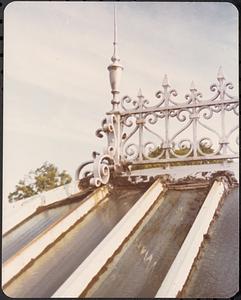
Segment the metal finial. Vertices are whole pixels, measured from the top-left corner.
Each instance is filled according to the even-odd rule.
[[[222,66],[220,66],[218,71],[217,78],[218,79],[225,79],[223,72]]]
[[[113,109],[114,111],[118,109],[119,101],[117,98],[117,94],[119,94],[119,90],[121,78],[121,74],[123,70],[123,68],[119,61],[120,61],[117,54],[117,29],[116,12],[115,3],[114,5],[114,43],[113,41],[114,48],[114,52],[112,58],[111,56],[112,63],[108,66],[110,82],[111,86],[111,93],[113,94],[113,98],[111,102],[113,105]]]
[[[197,91],[196,87],[195,86],[194,81],[192,81],[190,87],[190,91]]]
[[[111,57],[112,62],[118,61],[120,60],[117,54],[117,26],[116,11],[116,6],[114,2],[114,39],[113,43],[114,47],[114,52],[112,58]]]
[[[138,96],[139,97],[143,97],[142,91],[141,88],[139,88],[138,93],[137,97]]]
[[[163,87],[168,87],[169,86],[167,74],[165,74],[164,77],[162,84]]]

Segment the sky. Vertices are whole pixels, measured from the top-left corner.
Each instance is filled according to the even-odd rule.
[[[73,176],[78,165],[91,158],[92,150],[102,151],[106,141],[96,137],[95,132],[100,126],[106,112],[111,110],[111,101],[112,97],[107,68],[113,53],[113,2],[40,2],[11,2],[4,10],[4,90],[3,181],[3,199],[6,204],[8,193],[14,190],[15,184],[31,170],[38,168],[46,161],[53,163],[61,170],[65,169]],[[233,96],[238,94],[238,10],[230,3],[174,2],[118,2],[117,8],[119,57],[124,68],[120,92],[120,97],[127,95],[135,97],[140,87],[146,98],[153,98],[156,91],[160,89],[164,74],[168,74],[169,84],[179,92],[179,99],[184,100],[184,95],[189,92],[190,82],[194,80],[196,87],[204,94],[204,98],[211,98],[212,94],[208,87],[215,81],[218,68],[222,65],[225,77],[234,84]]]

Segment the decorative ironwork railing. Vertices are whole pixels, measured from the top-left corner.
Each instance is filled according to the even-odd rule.
[[[162,84],[162,89],[156,93],[157,104],[152,105],[139,91],[136,101],[127,96],[123,97],[120,102],[115,99],[112,111],[107,113],[101,127],[95,134],[99,137],[107,136],[107,149],[101,154],[94,152],[92,160],[81,165],[76,172],[76,180],[80,177],[80,173],[85,166],[93,163],[93,169],[81,175],[90,179],[90,183],[97,186],[108,183],[111,172],[119,172],[127,170],[128,165],[133,164],[160,163],[166,165],[184,162],[204,161],[209,162],[216,160],[225,160],[238,158],[238,148],[239,140],[238,131],[239,99],[230,95],[228,90],[233,89],[232,83],[226,81],[220,68],[217,78],[217,83],[211,85],[210,90],[215,93],[210,99],[202,100],[202,94],[196,90],[193,81],[190,88],[190,93],[186,95],[184,102],[177,102],[172,99],[177,96],[176,89],[171,89],[166,74]]]

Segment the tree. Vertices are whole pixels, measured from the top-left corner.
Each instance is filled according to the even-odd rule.
[[[55,165],[48,162],[45,162],[42,166],[34,171],[30,171],[27,176],[25,176],[24,180],[20,180],[15,187],[15,191],[9,194],[8,197],[9,202],[17,201],[35,195],[44,191],[47,191],[66,184],[70,183],[72,179],[70,175],[64,170],[61,172],[58,171],[58,169]]]
[[[225,160],[219,158],[210,160],[210,159],[201,160],[201,158],[202,154],[198,151],[197,152],[197,156],[200,157],[200,160],[180,161],[172,161],[168,164],[172,166],[194,165],[201,164],[217,163],[221,163]],[[163,160],[161,158],[159,162],[153,162],[153,163],[150,161],[144,165],[143,164],[139,164],[133,165],[132,170],[149,169],[149,168],[160,167],[164,167],[167,165],[161,161]],[[178,155],[182,156],[186,155],[190,152],[191,153],[187,156],[189,157],[193,156],[193,152],[192,150],[191,152],[189,147],[182,147],[184,148],[175,149],[173,150],[176,155]],[[153,158],[157,158],[163,151],[163,147],[159,146],[154,150],[150,151],[149,156]],[[201,144],[200,147],[201,151],[205,154],[210,154],[214,153],[214,149],[204,144]],[[175,157],[171,152],[170,155],[170,159],[175,158]],[[216,153],[219,154],[221,153]]]
[[[182,148],[173,150],[176,155],[181,155],[179,156],[186,155],[190,150],[190,148],[184,147]],[[204,144],[201,144],[200,147],[201,151],[206,154],[212,154],[214,151],[214,149],[210,147],[208,147]],[[154,158],[160,155],[163,150],[162,147],[158,146],[155,150],[150,152],[149,156]],[[190,151],[192,152],[189,154],[190,158],[193,154],[193,151]],[[175,156],[171,154],[170,157],[172,158],[176,157]],[[202,156],[201,155],[198,150],[198,156]]]

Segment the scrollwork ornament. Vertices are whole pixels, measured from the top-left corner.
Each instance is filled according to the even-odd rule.
[[[107,122],[107,120],[105,117],[102,121],[101,126],[101,128],[97,129],[96,132],[96,136],[100,138],[103,138],[104,137],[104,133],[105,133],[104,127]]]
[[[202,106],[204,107],[200,107],[197,111],[198,112],[200,117],[202,117],[207,120],[212,118],[213,114],[213,110],[208,106]]]
[[[95,186],[97,187],[101,185],[102,184],[107,184],[109,180],[110,176],[110,167],[113,166],[114,166],[114,161],[112,157],[108,155],[98,155],[94,161],[93,173],[94,177],[90,179],[90,184]]]
[[[154,113],[156,114],[158,118],[163,119],[161,118],[165,118],[165,117],[168,113],[168,111],[158,111]]]
[[[149,141],[145,143],[143,149],[143,154],[145,158],[149,160],[154,160],[159,159],[164,156],[165,150],[164,148],[163,150],[163,143],[159,143],[161,144],[157,146],[154,142]],[[154,157],[153,152],[157,150],[158,148],[160,149],[160,153]]]
[[[134,100],[130,97],[127,95],[128,96],[124,96],[121,100],[121,106],[125,112],[126,111],[131,110],[129,109],[124,105],[126,104],[130,104],[133,106],[130,108],[134,110],[139,108],[139,101]]]
[[[148,99],[144,99],[143,103],[143,107],[146,108],[147,108],[147,105],[151,103],[150,102]]]
[[[230,82],[226,82],[226,83],[221,80],[219,80],[219,84],[216,83],[211,85],[210,88],[211,91],[217,93],[208,101],[213,101],[217,99],[220,95],[220,100],[223,100],[225,95],[229,98],[231,99],[235,98],[228,94],[227,90],[232,90],[234,88],[232,83]]]
[[[203,98],[203,94],[200,92],[199,91],[196,95],[196,98],[198,102],[201,102],[203,100],[200,98]]]
[[[177,158],[184,158],[190,156],[191,156],[193,149],[193,142],[189,139],[184,138],[186,139],[181,139],[178,143],[172,142],[172,146],[169,151],[171,155]],[[180,150],[187,150],[182,153],[180,153]]]
[[[199,140],[197,145],[197,149],[200,155],[205,156],[212,156],[216,154],[218,153],[216,152],[219,152],[221,148],[220,147],[217,151],[211,152],[209,151],[211,150],[213,146],[213,142],[212,142],[211,138],[207,137],[204,137]],[[204,152],[203,149],[205,149],[210,152],[208,153],[209,152]]]
[[[210,109],[215,113],[219,113],[222,109],[222,105],[218,104],[212,106],[210,106]]]
[[[187,120],[187,116],[185,116],[184,112],[188,113],[190,117],[191,113],[192,112],[188,109],[182,108],[184,109],[181,109],[177,111],[177,116],[176,114],[177,119],[181,122],[183,122]]]
[[[158,107],[162,106],[165,100],[164,95],[164,93],[160,90],[156,92],[155,95],[156,98],[160,99],[160,102],[156,105],[153,107]]]
[[[112,157],[114,157],[114,155],[116,151],[115,147],[111,146],[110,145],[107,149],[107,154],[111,156]]]
[[[178,94],[176,90],[174,89],[173,89],[169,91],[168,100],[168,102],[173,104],[174,105],[178,105],[178,103],[172,100],[171,97],[171,96],[176,97],[178,96]]]
[[[133,159],[131,160],[135,160],[138,157],[139,151],[138,152],[138,147],[135,143],[132,143],[128,144],[125,148],[125,153],[126,155],[128,160]]]
[[[217,83],[213,83],[212,85],[211,83],[210,89],[213,93],[214,92],[218,91],[218,84]]]
[[[103,119],[102,124],[101,123],[102,127],[101,128],[96,130],[96,136],[100,138],[103,138],[105,132],[105,134],[106,134],[110,133],[114,131],[114,123],[116,123],[116,117],[113,115],[109,116],[107,118]]]
[[[224,110],[229,111],[235,110],[234,109],[236,104],[234,103],[226,103],[228,104],[224,104]]]
[[[230,90],[234,89],[234,87],[232,83],[230,82],[229,82],[225,83],[225,85],[226,89],[230,89]]]
[[[153,125],[157,123],[158,119],[158,117],[157,113],[153,112],[154,113],[151,113],[147,115],[146,116],[145,118],[148,123]]]
[[[176,90],[175,89],[171,89],[173,90],[170,90],[169,94],[170,92],[170,96],[171,95],[175,97],[179,95],[178,94]]]
[[[187,104],[188,104],[192,103],[193,99],[193,98],[190,94],[186,94],[185,97],[186,101],[187,99]]]
[[[232,147],[236,148],[235,143],[239,145],[239,138],[233,135],[238,125],[228,130],[228,125],[226,121],[231,114],[225,112],[233,112],[232,116],[239,116],[239,99],[230,95],[229,96],[228,91],[233,89],[233,84],[230,82],[226,82],[222,71],[220,67],[217,77],[218,83],[212,84],[209,89],[214,93],[211,99],[205,100],[201,100],[203,94],[199,93],[192,82],[189,94],[185,94],[185,101],[177,103],[171,99],[177,96],[176,89],[171,89],[166,74],[163,80],[162,85],[163,89],[158,91],[155,95],[157,105],[151,105],[149,100],[145,99],[140,90],[136,99],[134,100],[128,96],[123,97],[120,102],[120,110],[112,111],[108,113],[101,123],[101,128],[97,129],[96,134],[99,138],[107,137],[107,145],[101,154],[93,151],[93,160],[87,162],[81,165],[76,172],[76,181],[81,177],[90,179],[90,183],[95,186],[99,186],[108,182],[112,172],[117,172],[118,166],[122,167],[123,162],[125,158],[136,163],[145,161],[156,161],[165,162],[169,159],[173,161],[189,161],[200,156],[204,159],[217,155],[226,158],[237,158],[238,154]],[[221,125],[219,129],[212,125],[208,126],[206,120],[210,120],[214,115],[220,113]],[[203,129],[208,130],[207,137],[197,140],[197,137]],[[210,137],[211,133],[218,146],[213,150],[213,143]],[[193,141],[188,138],[184,138],[177,143],[175,142],[186,134],[188,137],[192,136]],[[156,125],[159,125],[164,127],[159,130]],[[93,164],[93,171],[88,167]],[[150,141],[146,142],[147,135]],[[175,127],[175,122],[180,125]]]
[[[89,160],[91,161],[87,161],[81,164],[77,169],[75,173],[75,180],[80,180],[78,179],[86,177],[88,176],[92,174],[93,174],[93,172],[89,170],[84,171],[85,167],[94,163],[94,160]]]
[[[96,130],[96,136],[100,138],[103,138],[104,136],[104,132],[102,128],[100,128]]]
[[[178,110],[172,109],[170,110],[169,111],[169,116],[172,117],[176,117],[178,113]]]
[[[215,92],[215,94],[212,98],[207,101],[208,102],[215,101],[220,95],[220,91],[219,87],[217,83],[215,83],[210,86],[210,90],[213,92]]]
[[[125,126],[130,127],[132,127],[134,123],[134,120],[131,119],[135,119],[136,121],[137,116],[135,115],[130,114],[130,115],[125,116],[122,118],[122,122]]]

